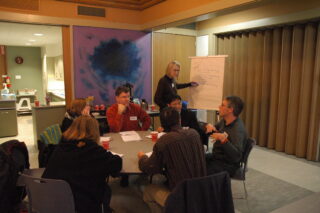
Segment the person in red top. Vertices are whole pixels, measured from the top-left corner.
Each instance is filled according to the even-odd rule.
[[[129,87],[121,86],[116,89],[115,93],[116,99],[116,103],[110,106],[107,111],[107,120],[110,128],[110,132],[130,131],[134,130],[135,131],[145,131],[149,129],[151,122],[151,120],[149,116],[140,106],[136,104],[130,103],[130,98]]]

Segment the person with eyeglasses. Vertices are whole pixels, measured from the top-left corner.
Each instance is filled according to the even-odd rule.
[[[107,120],[110,128],[110,132],[130,131],[134,130],[135,131],[145,131],[149,129],[151,122],[149,115],[138,105],[130,102],[130,94],[129,87],[121,86],[116,89],[115,93],[116,99],[116,103],[110,106],[107,111]]]
[[[224,98],[219,108],[219,115],[222,119],[214,126],[214,133],[210,135],[215,141],[212,151],[212,153],[206,155],[207,171],[208,175],[216,173],[223,171],[227,171],[231,177],[236,171],[240,167],[240,163],[245,144],[248,137],[247,132],[245,126],[243,122],[239,116],[242,111],[244,104],[240,97],[236,96],[229,96]]]

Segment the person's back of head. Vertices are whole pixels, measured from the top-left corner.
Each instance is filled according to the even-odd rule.
[[[179,95],[174,94],[170,96],[169,96],[167,100],[167,104],[170,104],[174,101],[179,100],[181,102],[182,99],[181,98]]]
[[[244,105],[244,103],[240,97],[236,96],[228,96],[224,99],[228,101],[228,106],[232,108],[233,108],[233,115],[237,117],[239,116],[243,109]]]
[[[166,107],[161,111],[160,116],[161,125],[164,129],[171,130],[172,127],[180,125],[180,116],[179,112],[175,109],[171,107]]]
[[[75,119],[71,125],[63,134],[63,138],[68,141],[75,140],[77,141],[82,140],[90,140],[99,143],[100,134],[99,133],[99,126],[97,120],[91,117],[92,116],[82,115]]]
[[[72,116],[80,116],[84,108],[86,107],[87,103],[85,99],[81,98],[77,98],[77,99],[72,100],[71,104],[67,107],[67,112]]]

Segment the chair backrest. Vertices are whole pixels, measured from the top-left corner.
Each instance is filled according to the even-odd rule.
[[[169,213],[173,212],[178,213],[194,213],[198,212],[205,213],[234,213],[234,208],[232,196],[230,178],[226,171],[212,175],[198,178],[187,179],[178,184],[172,192],[168,197],[165,203],[164,212]]]
[[[253,147],[256,143],[255,139],[251,138],[248,138],[245,145],[242,158],[241,165],[242,163],[245,170],[247,166],[247,164],[248,158],[251,151]]]
[[[28,211],[32,210],[38,213],[74,213],[75,211],[74,200],[72,192],[70,187],[68,183],[63,180],[47,179],[35,177],[23,174],[21,176],[21,182],[25,183],[29,200],[30,210]]]
[[[256,143],[255,139],[251,138],[248,138],[245,144],[244,150],[243,152],[242,159],[240,163],[240,167],[232,177],[232,178],[241,180],[245,180],[245,175],[247,168],[247,164],[249,155],[253,147]]]
[[[61,138],[62,133],[59,124],[55,124],[46,128],[40,135],[40,140],[46,144],[58,144]]]

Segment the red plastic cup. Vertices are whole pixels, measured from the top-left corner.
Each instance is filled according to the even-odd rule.
[[[151,111],[155,111],[156,110],[156,106],[155,105],[151,105]]]
[[[105,105],[101,104],[100,107],[101,112],[103,110],[105,110]]]
[[[110,146],[109,141],[103,141],[101,142],[103,147],[105,148],[103,149],[109,150],[110,148]]]
[[[151,138],[153,142],[156,142],[158,138],[158,132],[154,131],[152,132],[151,133]]]
[[[34,103],[37,108],[38,106],[39,108],[40,104],[39,100],[35,100]]]
[[[95,105],[94,109],[97,111],[99,110],[99,105]]]

